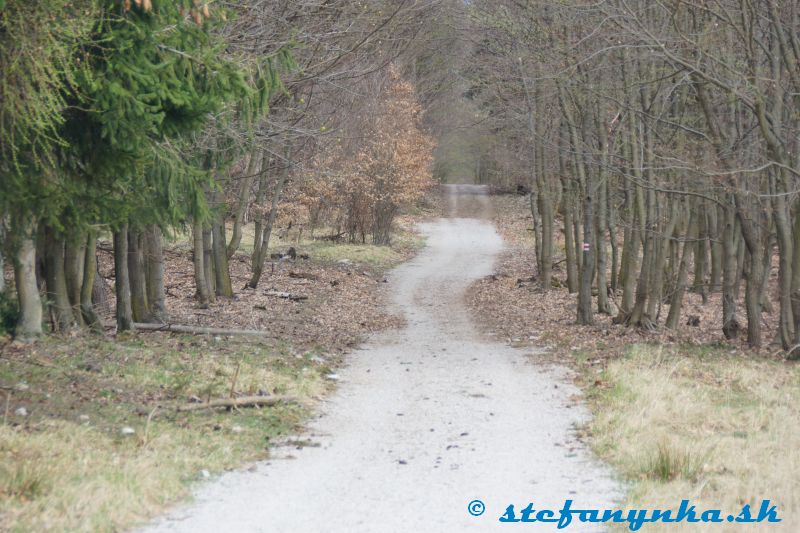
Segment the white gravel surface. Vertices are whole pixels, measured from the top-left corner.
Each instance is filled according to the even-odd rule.
[[[194,502],[153,523],[144,533],[279,532],[303,533],[511,531],[556,530],[555,524],[503,524],[497,520],[511,502],[519,510],[532,501],[536,509],[560,509],[567,498],[575,501],[573,508],[614,508],[620,492],[610,473],[574,437],[572,428],[586,418],[586,410],[569,399],[578,392],[568,381],[565,369],[536,365],[534,353],[481,339],[475,332],[463,301],[465,288],[475,279],[489,274],[504,243],[490,224],[478,218],[449,218],[422,225],[428,245],[416,258],[390,273],[394,304],[408,321],[404,329],[377,336],[351,355],[348,366],[339,373],[339,390],[323,405],[320,417],[312,422],[307,437],[321,446],[288,450],[294,458],[274,458],[246,471],[232,472],[199,487]],[[489,207],[482,188],[474,186],[450,186],[451,213],[481,217]],[[476,517],[468,514],[468,503],[477,498],[485,502],[485,514]],[[603,529],[574,523],[567,531],[598,531]]]

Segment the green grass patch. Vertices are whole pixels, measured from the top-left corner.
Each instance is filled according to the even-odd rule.
[[[309,255],[312,261],[328,264],[345,261],[379,272],[389,270],[407,259],[409,255],[423,247],[425,243],[424,237],[417,233],[410,227],[398,224],[390,245],[376,245],[368,243],[351,243],[344,241],[335,242],[321,238],[312,238],[307,234],[300,235],[293,230],[283,240],[277,232],[270,237],[269,253],[284,252],[292,246],[300,253]],[[254,232],[253,224],[243,226],[242,237],[239,249],[239,253],[251,254],[253,250]],[[190,250],[191,246],[191,233],[179,233],[168,237],[169,246],[179,250]],[[333,231],[322,228],[316,231],[317,237],[329,234]]]

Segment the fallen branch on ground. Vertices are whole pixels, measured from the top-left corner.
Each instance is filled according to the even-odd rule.
[[[292,301],[298,301],[307,300],[309,296],[295,294],[291,293],[271,290],[264,293],[267,296],[275,297],[285,299]]]
[[[194,403],[178,406],[177,411],[181,412],[222,407],[243,407],[266,406],[272,406],[281,403],[298,403],[298,398],[291,396],[282,396],[251,396],[235,398],[229,398],[217,399],[202,403]]]
[[[220,335],[238,335],[261,336],[268,336],[267,332],[260,330],[248,330],[219,328],[170,324],[135,323],[134,326],[135,330],[148,331],[157,331],[174,332],[195,334]]]

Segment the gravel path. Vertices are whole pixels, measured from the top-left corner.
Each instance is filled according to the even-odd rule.
[[[422,226],[429,245],[414,259],[390,273],[395,306],[407,319],[407,328],[376,337],[350,356],[350,364],[340,372],[342,386],[322,408],[323,414],[311,424],[310,438],[321,445],[291,451],[295,459],[271,459],[248,471],[230,473],[201,487],[194,503],[159,520],[143,532],[279,532],[304,533],[507,531],[513,529],[556,531],[554,524],[539,529],[539,524],[504,524],[497,521],[510,502],[521,509],[531,501],[536,508],[560,509],[565,499],[573,499],[578,508],[613,508],[619,490],[608,473],[573,436],[572,427],[586,418],[585,410],[568,399],[578,391],[567,381],[565,369],[544,368],[531,362],[531,352],[479,339],[464,308],[463,293],[471,282],[490,273],[503,244],[493,227],[481,219],[489,208],[484,189],[476,186],[449,186],[450,213],[477,218],[446,218]],[[476,498],[485,502],[486,513],[475,518],[467,512],[468,503]],[[576,523],[568,531],[598,531]]]

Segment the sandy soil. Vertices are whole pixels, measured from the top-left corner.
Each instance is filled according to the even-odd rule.
[[[563,367],[537,364],[535,353],[480,338],[464,304],[464,292],[471,282],[490,273],[504,243],[493,227],[484,220],[490,208],[483,189],[473,186],[449,186],[448,197],[452,217],[421,225],[429,244],[416,258],[393,271],[389,279],[395,310],[406,317],[406,328],[378,335],[350,356],[350,364],[339,373],[340,389],[322,406],[322,415],[312,423],[307,436],[314,446],[284,447],[282,455],[201,486],[193,503],[159,520],[143,532],[403,532],[482,531],[505,530],[514,526],[497,522],[507,505],[514,503],[519,510],[532,501],[535,508],[560,509],[565,499],[572,499],[579,508],[613,508],[620,493],[608,470],[597,462],[574,435],[573,427],[586,419],[586,411],[571,399],[577,393]],[[466,508],[475,498],[485,502],[485,515],[473,517]],[[573,525],[570,531],[598,531],[594,528]],[[540,524],[523,524],[527,531]]]

